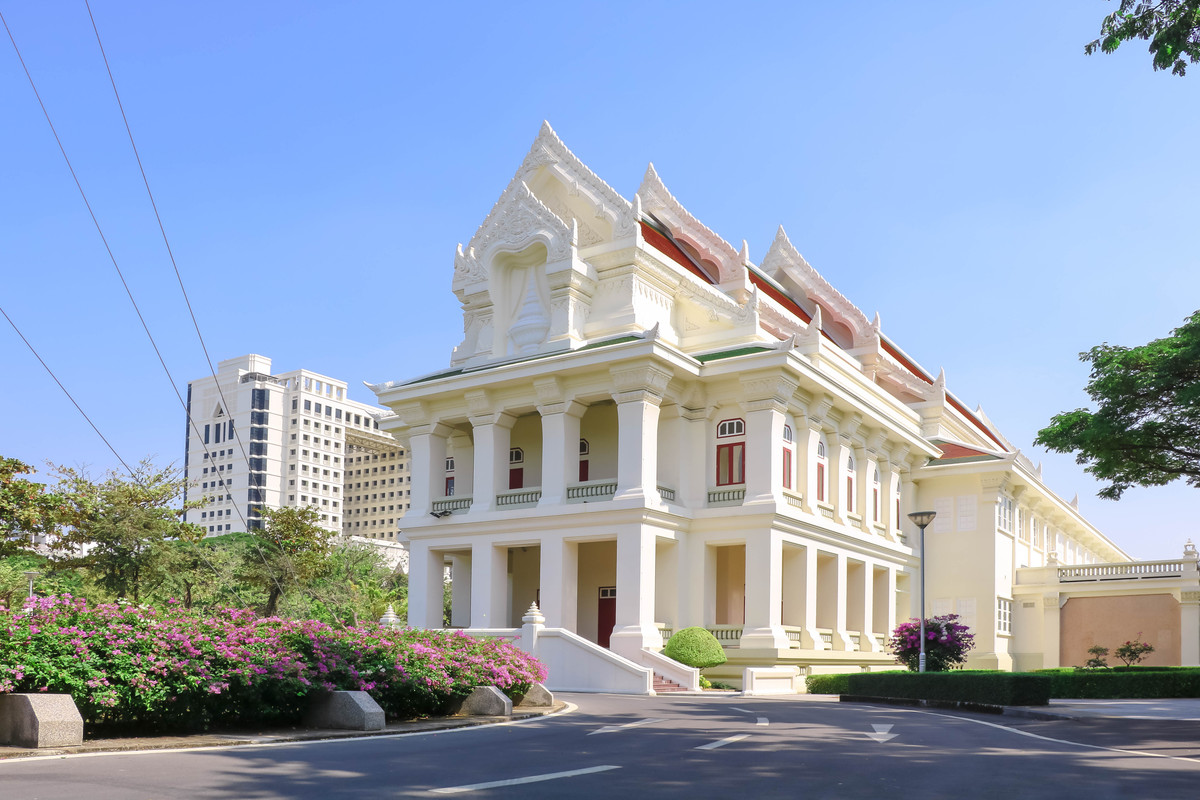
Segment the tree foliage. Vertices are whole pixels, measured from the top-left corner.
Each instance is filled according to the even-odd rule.
[[[1122,43],[1138,39],[1150,41],[1149,50],[1152,56],[1155,71],[1170,69],[1175,75],[1184,76],[1188,63],[1196,63],[1200,58],[1200,0],[1121,0],[1118,9],[1103,19],[1100,37],[1087,44],[1084,52],[1090,56],[1098,50],[1112,54]]]
[[[263,509],[262,514],[266,521],[264,528],[250,532],[250,554],[247,559],[247,574],[250,580],[268,593],[264,611],[267,616],[275,615],[281,598],[287,592],[321,577],[329,567],[327,556],[331,548],[330,540],[333,534],[319,525],[317,510],[307,506],[300,508]]]
[[[36,473],[34,468],[15,458],[0,457],[0,557],[29,549],[36,538],[50,536],[57,528],[60,517],[66,510],[63,498],[58,494],[48,491],[45,485],[18,476]]]
[[[183,522],[182,496],[185,481],[174,467],[160,468],[143,460],[127,478],[111,470],[101,481],[94,480],[83,470],[59,466],[60,484],[55,488],[65,501],[62,532],[49,542],[56,568],[80,567],[87,571],[99,585],[118,598],[140,599],[143,591],[162,581],[167,573],[161,558],[163,547],[173,540],[199,540],[204,535],[199,527]]]
[[[1169,336],[1138,347],[1128,348],[1105,343],[1079,355],[1082,360],[1093,364],[1087,390],[1098,410],[1078,409],[1053,416],[1050,425],[1040,431],[1034,443],[1056,452],[1073,452],[1086,471],[1110,484],[1099,492],[1099,496],[1116,500],[1131,486],[1161,486],[1181,478],[1193,486],[1200,486],[1200,311],[1196,312]]]

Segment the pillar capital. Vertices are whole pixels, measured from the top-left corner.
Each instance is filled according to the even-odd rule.
[[[673,374],[665,370],[649,364],[643,365],[611,368],[610,372],[615,390],[614,395],[637,391],[646,392],[658,395],[660,399],[665,393]]]

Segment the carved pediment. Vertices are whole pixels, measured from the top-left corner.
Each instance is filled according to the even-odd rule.
[[[825,280],[804,258],[790,241],[781,225],[773,242],[761,264],[761,268],[767,275],[780,282],[786,277],[796,284],[805,294],[808,299],[826,309],[833,320],[826,319],[826,324],[832,321],[840,322],[850,329],[854,339],[853,346],[865,345],[875,340],[876,333],[863,313],[852,303]]]
[[[738,250],[698,220],[668,191],[652,164],[650,163],[637,193],[646,212],[653,214],[669,227],[675,238],[692,246],[700,253],[702,260],[712,262],[719,270],[718,283],[745,280],[745,270]]]
[[[577,234],[573,226],[566,223],[537,198],[522,181],[507,188],[464,250],[460,245],[455,261],[454,290],[488,279],[487,264],[498,252],[518,252],[537,241],[546,245],[548,262],[553,263],[566,260],[571,257],[571,249],[577,246]]]

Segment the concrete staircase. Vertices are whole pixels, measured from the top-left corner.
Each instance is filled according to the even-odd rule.
[[[656,672],[654,673],[653,688],[656,694],[686,691],[686,688]]]

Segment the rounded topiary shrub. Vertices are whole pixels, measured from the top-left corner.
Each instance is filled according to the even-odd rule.
[[[672,635],[662,652],[666,656],[688,666],[701,669],[722,664],[727,660],[723,649],[713,634],[701,627],[690,627],[681,630]]]

